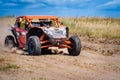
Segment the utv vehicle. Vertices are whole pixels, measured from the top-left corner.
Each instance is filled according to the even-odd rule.
[[[26,49],[30,55],[39,55],[43,53],[44,52],[49,51],[48,48],[50,47],[67,48],[69,53],[69,55],[76,56],[78,56],[80,54],[81,50],[81,44],[80,39],[76,36],[71,36],[69,39],[69,31],[68,27],[64,26],[63,25],[56,16],[20,16],[16,18],[15,26],[11,27],[11,31],[13,35],[10,35],[6,36],[5,41],[5,47],[10,48],[17,47],[22,49]]]

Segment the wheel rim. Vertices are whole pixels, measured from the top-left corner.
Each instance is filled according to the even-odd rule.
[[[69,41],[73,44],[70,44],[70,45],[72,49],[70,50],[74,50],[75,48],[75,44],[73,40]]]
[[[35,48],[32,42],[30,42],[29,45],[29,49],[30,53],[34,53],[35,49]]]

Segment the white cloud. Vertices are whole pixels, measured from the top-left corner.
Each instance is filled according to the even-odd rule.
[[[37,8],[45,6],[44,4],[40,3],[38,4],[32,4],[25,7],[25,8],[29,9],[30,8]]]
[[[98,8],[111,7],[115,7],[119,5],[120,5],[120,0],[111,0],[113,1],[109,1],[103,4],[98,6]]]
[[[104,4],[104,6],[111,6],[120,4],[120,0],[113,0],[111,1],[110,1]]]
[[[34,3],[38,1],[36,0],[19,0],[22,2],[27,2]]]
[[[66,0],[61,1],[57,0],[45,0],[45,2],[52,4],[56,4],[57,5],[61,4],[62,5],[61,3],[64,3]]]
[[[83,3],[88,2],[93,0],[43,0],[46,2],[57,5],[63,5],[69,3],[74,3],[72,4],[77,3]]]
[[[117,8],[119,5],[120,7],[120,0],[109,0],[109,1],[103,4],[97,6],[98,9],[109,9],[112,8],[110,9]]]
[[[12,3],[6,3],[3,5],[10,6],[16,6],[18,4]]]

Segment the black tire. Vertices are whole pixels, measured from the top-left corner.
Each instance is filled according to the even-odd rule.
[[[40,55],[41,53],[41,48],[40,39],[36,36],[31,36],[28,40],[28,51],[29,55]]]
[[[81,43],[79,38],[77,37],[79,36],[73,36],[69,38],[69,39],[72,44],[70,45],[72,48],[73,49],[68,49],[69,55],[74,56],[78,56],[80,54],[81,50]]]
[[[9,36],[6,36],[4,44],[6,48],[13,49],[11,48],[15,47],[15,41],[13,36],[11,35],[7,35]]]

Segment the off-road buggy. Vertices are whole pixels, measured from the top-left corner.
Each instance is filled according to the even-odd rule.
[[[77,36],[73,36],[69,38],[69,31],[68,27],[64,26],[63,25],[56,16],[20,16],[16,18],[16,20],[15,24],[11,29],[11,31],[13,35],[10,35],[6,36],[5,41],[5,47],[11,48],[13,47],[17,47],[22,49],[26,49],[30,55],[39,55],[43,53],[44,52],[49,51],[48,48],[50,47],[67,48],[70,55],[74,56],[78,56],[80,54],[81,50],[81,44],[80,40]]]

